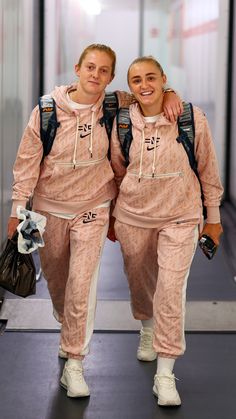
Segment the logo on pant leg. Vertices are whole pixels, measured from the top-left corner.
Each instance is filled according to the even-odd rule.
[[[89,211],[89,212],[84,213],[83,218],[83,223],[86,223],[84,224],[89,223],[97,220],[96,219],[97,214],[92,212],[93,211]]]

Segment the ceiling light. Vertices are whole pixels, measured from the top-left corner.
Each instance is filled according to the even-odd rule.
[[[101,3],[97,0],[80,0],[81,5],[86,13],[90,15],[99,15],[101,12],[102,8]]]

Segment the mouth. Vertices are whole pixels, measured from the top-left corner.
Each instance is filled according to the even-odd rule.
[[[99,82],[92,80],[87,81],[92,84],[97,86],[98,84],[99,86]]]
[[[144,92],[141,92],[140,95],[144,97],[152,95],[153,91],[148,91]]]

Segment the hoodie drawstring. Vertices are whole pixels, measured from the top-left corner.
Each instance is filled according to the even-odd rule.
[[[153,178],[155,174],[155,170],[156,154],[156,149],[157,149],[156,145],[157,133],[157,128],[156,130],[154,140],[154,151],[153,156],[152,171],[152,176]]]
[[[77,123],[76,136],[74,149],[73,158],[73,167],[75,170],[76,165],[76,161],[77,149],[78,144],[79,128],[79,116],[77,116]],[[90,153],[90,156],[92,159],[93,155],[93,130],[94,116],[94,112],[92,112],[91,128],[90,141],[89,147],[88,149]]]
[[[73,158],[73,167],[75,170],[76,164],[76,159],[77,149],[79,128],[79,116],[76,117],[77,122],[76,133],[76,137],[74,149]]]
[[[138,182],[140,182],[142,175],[142,169],[143,157],[145,140],[144,128],[142,131],[141,142],[140,149],[141,147],[140,156],[140,162],[139,169]],[[153,157],[152,168],[152,178],[154,178],[155,174],[156,155],[156,141],[158,133],[158,130],[156,129],[154,140],[155,140],[154,145]]]
[[[91,128],[90,141],[89,149],[88,149],[90,153],[90,156],[92,159],[93,155],[93,126],[94,116],[94,112],[92,112]]]
[[[142,168],[143,154],[145,139],[144,130],[142,130],[141,143],[140,161],[139,171],[139,175],[138,180],[140,182],[142,174]]]

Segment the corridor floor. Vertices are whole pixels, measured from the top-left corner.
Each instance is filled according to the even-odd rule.
[[[64,362],[57,357],[59,333],[11,332],[5,332],[0,339],[1,348],[0,367],[0,419],[152,419],[235,419],[235,388],[236,366],[235,358],[236,348],[236,334],[200,334],[186,334],[187,348],[186,354],[176,363],[175,375],[178,379],[177,384],[182,400],[182,406],[177,408],[164,408],[158,406],[155,398],[152,394],[152,385],[155,372],[155,362],[147,363],[137,361],[136,354],[138,339],[138,333],[95,333],[92,340],[91,351],[85,362],[85,376],[91,391],[91,397],[80,399],[71,399],[66,396],[66,391],[58,385]]]

